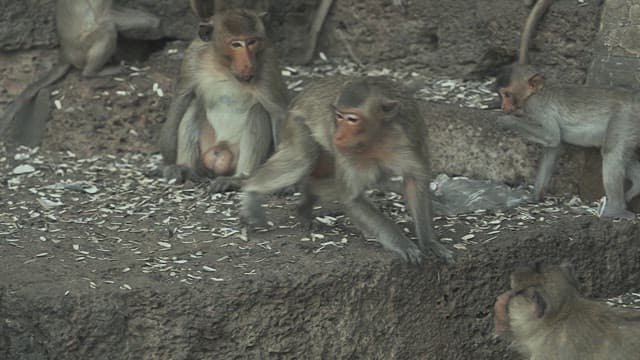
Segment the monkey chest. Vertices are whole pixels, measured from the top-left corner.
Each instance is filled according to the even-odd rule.
[[[251,92],[232,87],[222,87],[210,89],[206,92],[199,94],[205,109],[207,120],[215,130],[218,140],[235,141],[239,140],[243,132],[247,128],[247,124],[250,120],[251,108],[258,103],[257,98]]]

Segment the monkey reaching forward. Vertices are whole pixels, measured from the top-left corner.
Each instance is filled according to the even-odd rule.
[[[626,209],[625,198],[627,202],[640,193],[640,165],[635,152],[640,144],[640,94],[620,89],[595,88],[580,86],[545,86],[544,77],[529,66],[520,66],[512,75],[509,85],[500,89],[502,100],[502,110],[511,115],[501,116],[498,120],[500,125],[514,130],[524,137],[543,146],[543,153],[534,187],[534,195],[538,200],[542,197],[564,143],[588,147],[600,147],[603,160],[602,176],[607,201],[601,217],[634,219],[636,215]],[[632,186],[625,194],[624,187],[625,178],[631,179]]]
[[[332,77],[315,82],[297,96],[291,105],[277,152],[244,183],[241,215],[251,225],[265,223],[265,216],[259,196],[296,184],[302,185],[303,198],[298,210],[304,221],[310,221],[312,208],[316,199],[341,201],[353,222],[368,236],[373,236],[386,248],[400,254],[404,259],[414,263],[420,263],[424,251],[429,250],[449,262],[453,261],[452,252],[437,241],[433,231],[429,184],[431,175],[429,154],[425,138],[425,126],[417,102],[398,85],[385,78],[364,78]],[[409,240],[400,228],[368,202],[364,194],[366,188],[397,174],[404,177],[405,197],[415,224],[418,246]]]
[[[160,134],[159,145],[165,164],[163,171],[164,177],[181,183],[194,174],[214,177],[210,189],[215,192],[239,188],[240,181],[266,160],[278,139],[279,125],[284,118],[288,100],[275,55],[266,37],[264,26],[260,16],[250,10],[234,9],[218,12],[210,19],[210,15],[213,11],[213,2],[192,0],[192,8],[203,21],[200,26],[199,35],[188,48],[183,62],[177,91]]]
[[[495,305],[495,328],[498,335],[512,341],[512,346],[528,359],[535,360],[635,360],[640,359],[640,311],[612,308],[605,304],[583,298],[579,293],[578,286],[567,265],[553,266],[538,266],[517,271],[511,275],[511,290],[497,297]]]

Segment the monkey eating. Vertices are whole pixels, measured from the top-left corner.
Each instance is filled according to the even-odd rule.
[[[284,118],[288,101],[286,89],[282,80],[275,53],[268,41],[261,16],[249,10],[236,8],[214,13],[212,1],[191,0],[191,6],[202,20],[197,37],[186,51],[175,95],[160,134],[159,145],[164,161],[163,176],[180,184],[195,174],[213,177],[209,190],[216,192],[239,189],[240,181],[267,159],[278,140],[280,124]]]
[[[297,184],[302,190],[303,198],[297,213],[307,221],[316,200],[341,202],[352,221],[365,235],[375,237],[382,246],[397,253],[405,260],[414,263],[422,262],[423,251],[430,251],[448,262],[453,262],[453,253],[437,241],[433,228],[429,184],[431,175],[429,153],[425,139],[426,129],[418,104],[407,91],[387,78],[365,78],[331,77],[317,81],[301,92],[292,102],[283,130],[282,140],[275,154],[254,172],[244,183],[241,216],[250,225],[265,224],[265,214],[261,204],[263,195]],[[370,186],[398,175],[404,178],[404,195],[415,224],[418,246],[409,240],[400,228],[371,204],[363,192]]]
[[[640,144],[640,102],[637,94],[623,89],[576,86],[546,86],[544,77],[529,66],[520,66],[512,75],[509,85],[500,89],[502,100],[502,110],[508,114],[497,118],[500,125],[513,130],[528,140],[543,145],[543,152],[534,186],[534,197],[538,200],[542,198],[564,143],[587,147],[599,147],[603,158],[602,175],[607,200],[601,217],[634,219],[636,215],[626,209],[626,202],[640,193],[640,164],[634,153]],[[625,194],[624,187],[626,177],[632,181],[633,185]]]
[[[603,303],[587,299],[580,295],[577,283],[568,266],[564,264],[559,266],[537,265],[533,268],[520,270],[511,274],[511,289],[497,297],[494,307],[496,332],[500,337],[510,340],[514,348],[529,360],[600,360],[604,359],[627,360],[636,360],[640,355],[640,311],[627,309],[613,308]]]
[[[55,15],[57,32],[60,44],[60,55],[58,63],[40,79],[31,84],[16,97],[0,119],[0,135],[4,136],[13,123],[16,127],[17,141],[23,144],[34,146],[38,144],[43,131],[31,131],[32,127],[43,128],[49,115],[49,101],[34,101],[40,92],[66,75],[72,67],[79,69],[85,77],[112,75],[115,69],[102,69],[116,51],[117,32],[130,30],[141,31],[155,31],[159,29],[160,21],[157,17],[138,10],[112,6],[112,0],[57,0]]]

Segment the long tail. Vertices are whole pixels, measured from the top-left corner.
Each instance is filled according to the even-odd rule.
[[[527,19],[522,33],[519,52],[518,64],[523,65],[528,64],[528,51],[535,28],[539,22],[540,19],[552,4],[553,0],[538,0],[532,9]]]
[[[12,123],[17,113],[30,104],[31,100],[37,95],[40,90],[54,83],[63,77],[71,68],[71,64],[67,63],[60,63],[55,66],[41,78],[31,84],[16,97],[11,105],[6,110],[0,119],[0,136],[4,136]]]

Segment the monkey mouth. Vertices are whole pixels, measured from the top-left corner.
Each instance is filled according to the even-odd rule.
[[[243,83],[251,83],[252,81],[255,77],[253,74],[248,74],[244,75],[240,74],[235,76],[237,80]]]

